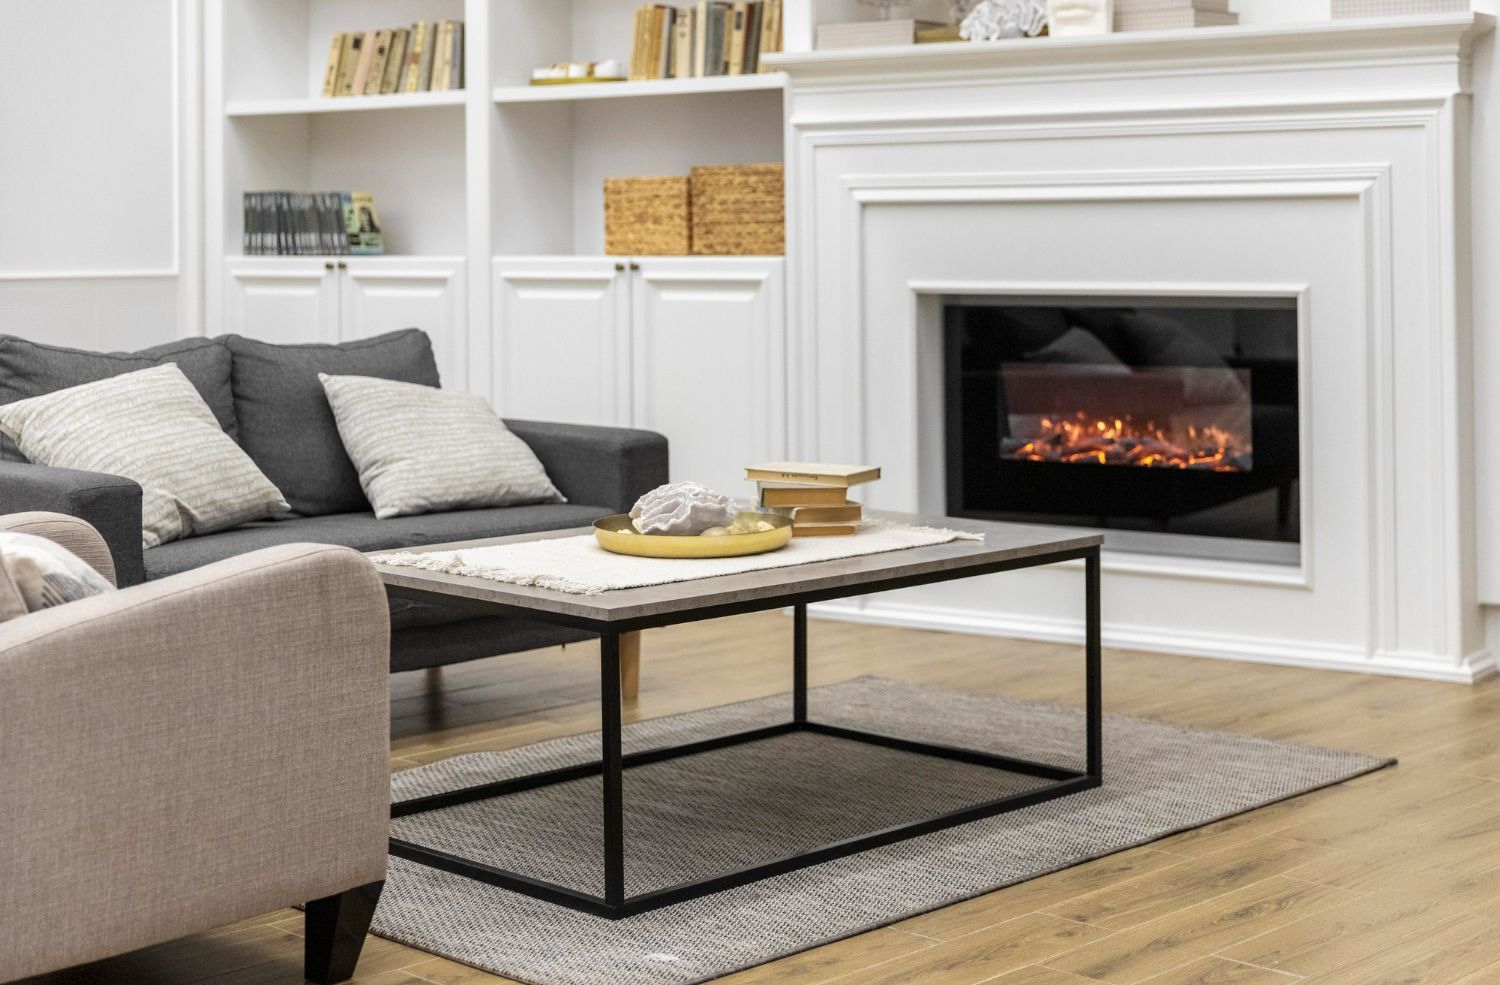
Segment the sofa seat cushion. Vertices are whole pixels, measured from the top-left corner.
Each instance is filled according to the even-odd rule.
[[[258,521],[215,534],[173,542],[145,551],[145,562],[148,579],[161,578],[247,552],[281,544],[306,542],[335,544],[361,551],[387,550],[588,525],[612,511],[604,507],[569,504],[540,504],[379,519],[369,512]]]
[[[0,335],[0,405],[10,403],[168,363],[176,364],[208,405],[220,427],[232,437],[238,436],[231,384],[231,354],[223,339],[191,338],[133,352],[100,353],[39,343],[13,336]],[[24,457],[10,439],[0,434],[0,460],[25,461]]]
[[[307,517],[369,511],[357,470],[347,454],[318,374],[356,375],[438,387],[439,377],[430,342],[422,331],[409,329],[344,343],[276,345],[236,335],[225,337],[232,356],[232,391],[241,445],[285,496],[292,510]]]

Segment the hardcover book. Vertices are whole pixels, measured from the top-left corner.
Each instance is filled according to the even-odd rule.
[[[383,72],[380,89],[380,94],[390,94],[400,91],[401,81],[405,66],[405,57],[410,31],[404,28],[393,31],[384,72]]]
[[[375,32],[374,39],[374,50],[368,68],[365,85],[360,94],[367,95],[375,95],[379,93],[390,49],[392,32],[388,28]]]
[[[746,468],[746,478],[751,480],[809,485],[846,487],[879,479],[882,472],[878,466],[793,462],[773,462]]]
[[[329,50],[321,94],[324,98],[329,98],[335,95],[337,85],[339,68],[345,35],[336,33],[333,38]]]
[[[841,507],[847,503],[847,488],[840,486],[813,486],[794,484],[762,482],[759,486],[759,504],[764,508],[815,506]]]

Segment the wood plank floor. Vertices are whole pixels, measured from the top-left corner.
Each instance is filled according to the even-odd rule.
[[[884,985],[898,983],[1025,985],[1288,985],[1299,981],[1325,985],[1483,985],[1500,982],[1500,935],[1493,926],[1500,895],[1500,681],[1476,688],[1113,651],[1106,652],[1106,708],[1186,724],[1401,757],[1400,766],[731,976],[728,985]],[[584,644],[393,677],[393,769],[470,751],[507,748],[596,728],[597,647]],[[810,634],[814,685],[870,674],[964,689],[1081,704],[1080,657],[1076,648],[813,621]],[[649,632],[644,646],[641,697],[626,719],[648,718],[784,691],[789,673],[790,621],[777,613]],[[300,981],[302,920],[295,910],[282,910],[180,941],[34,981],[48,985],[127,983],[254,985]],[[356,980],[363,985],[502,985],[506,980],[371,937]]]

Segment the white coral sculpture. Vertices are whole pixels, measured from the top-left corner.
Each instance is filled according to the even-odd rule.
[[[960,24],[960,36],[966,40],[983,41],[1038,36],[1047,25],[1047,6],[1045,0],[981,0]]]
[[[629,512],[636,529],[643,534],[693,536],[715,527],[727,527],[733,524],[740,512],[733,499],[695,482],[688,481],[662,485],[643,495]]]

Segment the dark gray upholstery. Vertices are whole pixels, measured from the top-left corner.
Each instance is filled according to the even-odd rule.
[[[668,442],[662,435],[650,431],[507,419],[506,425],[532,449],[559,490],[573,503],[585,503],[608,507],[610,512],[627,512],[643,493],[668,480]]]
[[[572,504],[542,504],[379,519],[369,512],[259,521],[216,534],[186,538],[149,549],[144,553],[148,579],[160,578],[249,551],[287,543],[332,543],[364,551],[384,550],[586,525],[611,511],[607,508]]]
[[[146,577],[142,553],[142,489],[136,482],[115,475],[46,467],[24,462],[0,461],[0,515],[32,511],[50,511],[78,517],[90,523],[101,535],[110,549],[119,587],[141,583]]]
[[[430,342],[421,330],[409,329],[337,345],[319,344],[275,345],[232,334],[224,338],[233,358],[231,379],[240,443],[266,476],[280,489],[294,512],[307,516],[361,512],[370,508],[359,483],[358,473],[344,449],[318,374],[369,376],[438,387],[439,377]]]
[[[13,336],[0,335],[0,405],[172,362],[177,365],[207,403],[221,427],[232,437],[237,437],[237,425],[230,381],[232,355],[222,339],[195,338],[183,340],[133,352],[98,353],[38,343]],[[0,460],[26,461],[10,438],[0,434]]]
[[[371,513],[339,436],[317,373],[366,375],[436,386],[439,378],[428,339],[419,330],[408,330],[339,346],[316,345],[276,346],[236,336],[163,346],[132,355],[75,354],[98,359],[94,380],[154,364],[135,365],[131,359],[177,360],[190,379],[221,356],[226,360],[218,403],[203,394],[217,415],[227,407],[229,430],[238,422],[238,441],[303,516],[256,522],[232,530],[171,542],[143,553],[141,546],[141,489],[135,482],[119,477],[0,460],[0,514],[43,509],[81,517],[97,528],[110,548],[121,587],[166,576],[260,548],[297,542],[332,543],[366,552],[586,525],[605,514],[626,511],[641,494],[667,480],[667,441],[661,435],[646,431],[510,420],[508,426],[531,447],[569,502],[452,512],[378,520]],[[391,602],[391,670],[418,669],[591,638],[586,632],[394,598]],[[61,381],[61,369],[30,369],[19,379],[13,366],[0,360],[0,403],[5,389]],[[0,359],[42,358],[33,349],[68,354],[75,352],[0,338]],[[35,395],[11,390],[9,399]],[[198,360],[191,373],[183,360]]]
[[[593,638],[593,634],[584,631],[505,617],[480,617],[476,618],[454,618],[444,623],[420,628],[396,628],[393,621],[391,641],[391,668],[393,672],[428,668],[508,653],[559,645]]]

